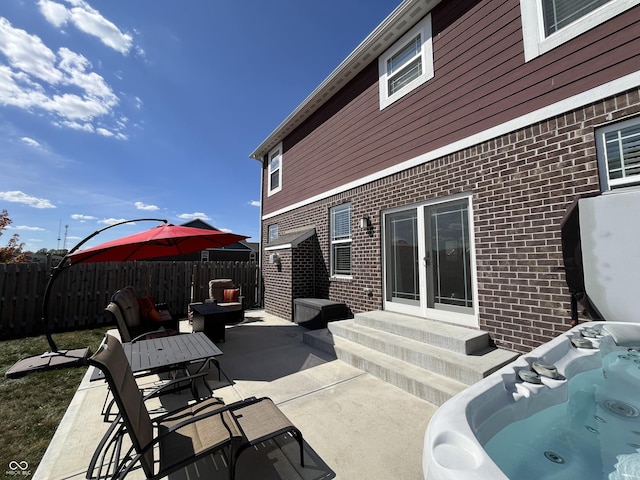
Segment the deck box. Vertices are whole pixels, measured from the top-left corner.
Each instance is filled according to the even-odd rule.
[[[346,304],[325,299],[313,298],[298,298],[294,300],[294,322],[309,329],[316,329],[325,328],[330,321],[339,320],[349,318],[349,313]]]

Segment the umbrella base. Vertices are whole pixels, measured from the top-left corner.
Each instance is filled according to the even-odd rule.
[[[40,355],[25,358],[15,363],[5,374],[5,378],[18,378],[31,373],[58,368],[87,366],[87,359],[91,354],[89,348],[80,348],[82,349],[65,350],[54,352],[46,352]]]

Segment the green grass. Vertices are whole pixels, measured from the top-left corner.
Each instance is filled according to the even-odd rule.
[[[65,368],[33,373],[17,379],[5,379],[5,373],[14,363],[22,358],[43,353],[50,350],[45,336],[36,337],[0,342],[0,478],[18,478],[14,475],[9,475],[9,462],[28,462],[28,468],[33,476],[57,428],[88,367]],[[87,347],[95,353],[109,327],[103,327],[97,329],[54,334],[55,341],[60,350]]]

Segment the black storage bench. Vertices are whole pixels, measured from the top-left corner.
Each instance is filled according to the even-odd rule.
[[[346,304],[325,299],[311,298],[298,298],[294,300],[294,322],[309,329],[318,329],[325,328],[329,321],[345,319],[349,317],[348,310]]]

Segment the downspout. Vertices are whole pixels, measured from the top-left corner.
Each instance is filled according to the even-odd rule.
[[[264,183],[264,172],[265,168],[264,161],[264,157],[255,160],[259,160],[261,165],[260,180],[260,201],[259,222],[260,226],[259,233],[259,253],[258,260],[259,266],[258,291],[260,307],[264,309],[263,286],[263,232],[263,205]]]

